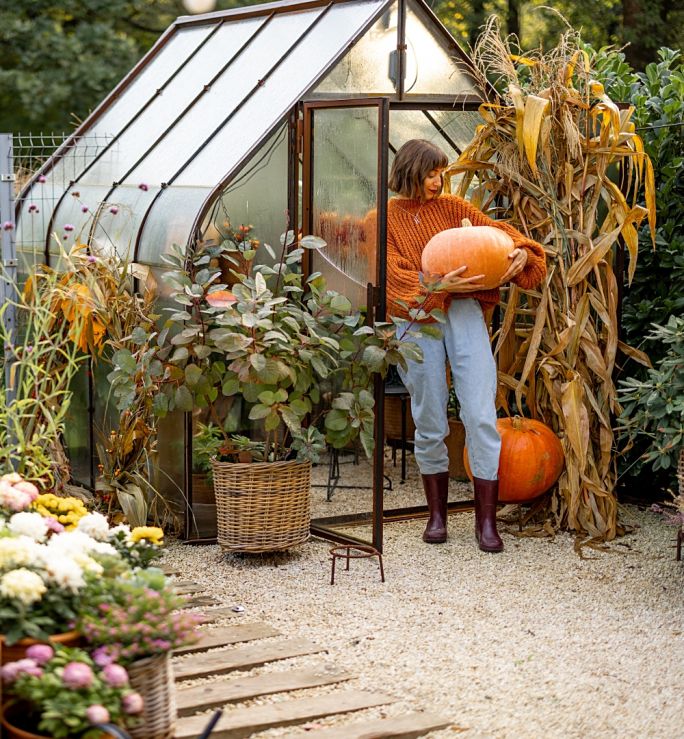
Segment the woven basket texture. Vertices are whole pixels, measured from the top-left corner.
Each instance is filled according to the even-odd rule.
[[[235,463],[212,460],[213,475],[216,500],[218,543],[225,551],[260,552],[284,550],[303,543],[309,538],[310,510],[311,463],[294,461],[272,462]]]
[[[141,724],[128,730],[133,739],[171,739],[175,736],[176,712],[175,692],[172,665],[169,652],[135,661],[127,667],[132,688],[142,696],[144,703]]]

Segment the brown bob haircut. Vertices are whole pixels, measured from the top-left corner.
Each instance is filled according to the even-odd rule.
[[[390,172],[388,184],[390,189],[397,194],[410,198],[420,198],[423,194],[423,182],[431,170],[446,168],[448,161],[448,156],[440,148],[427,140],[419,139],[412,139],[403,144],[396,153]]]

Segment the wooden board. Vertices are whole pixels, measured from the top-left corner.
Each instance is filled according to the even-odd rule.
[[[176,692],[176,702],[179,716],[184,716],[224,705],[228,703],[246,700],[258,696],[331,684],[351,679],[352,675],[332,665],[319,663],[313,666],[280,672],[274,672],[230,680],[218,680],[212,683],[188,687],[177,687]]]
[[[202,636],[198,642],[174,650],[174,654],[186,654],[205,651],[210,649],[242,642],[277,636],[281,634],[278,630],[265,623],[259,622],[255,623],[237,624],[218,627],[201,631]]]
[[[206,587],[197,583],[186,581],[181,581],[179,582],[172,582],[171,585],[175,593],[179,595],[192,595],[206,591]]]
[[[299,723],[333,714],[359,710],[392,702],[393,699],[386,695],[357,690],[326,695],[288,700],[269,704],[226,710],[212,732],[211,739],[237,739],[265,729]],[[207,724],[208,716],[202,715],[182,718],[177,721],[175,739],[196,739]]]
[[[209,609],[199,614],[203,620],[202,625],[213,623],[221,619],[227,618],[244,617],[247,613],[244,611],[234,611],[232,606],[226,606],[222,607],[218,607]]]
[[[176,681],[213,675],[224,674],[233,670],[242,669],[249,669],[267,662],[326,651],[308,639],[300,638],[294,638],[278,641],[244,646],[205,654],[190,655],[180,661],[174,660],[173,668]]]
[[[387,739],[392,738],[413,739],[424,735],[429,732],[448,727],[453,723],[442,717],[428,713],[413,713],[399,717],[379,719],[341,726],[291,733],[289,739],[298,739],[302,737],[312,737],[316,739]]]
[[[179,608],[184,609],[198,607],[220,605],[220,601],[215,598],[211,596],[196,596],[198,597],[188,598],[183,605]]]

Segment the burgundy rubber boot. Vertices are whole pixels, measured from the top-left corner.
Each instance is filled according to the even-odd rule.
[[[505,548],[496,528],[496,513],[498,498],[498,480],[488,480],[473,478],[475,503],[475,533],[480,549],[485,552],[501,552]]]
[[[422,539],[427,543],[444,543],[447,538],[447,507],[449,476],[448,470],[446,472],[422,475],[423,484],[429,511],[429,518]]]

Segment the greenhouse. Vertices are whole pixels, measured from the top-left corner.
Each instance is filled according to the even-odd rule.
[[[330,286],[382,320],[384,308],[384,215],[387,199],[387,174],[394,150],[412,137],[433,140],[454,160],[473,135],[481,99],[468,59],[422,0],[366,0],[329,2],[307,1],[273,3],[178,19],[143,59],[37,173],[24,192],[17,221],[17,243],[20,271],[39,260],[58,267],[60,249],[77,239],[131,261],[134,278],[156,289],[160,308],[168,305],[163,258],[175,244],[187,247],[202,239],[220,239],[227,228],[250,224],[261,241],[280,248],[282,234],[293,229],[324,237],[328,248],[312,255],[306,269],[324,274]],[[379,443],[372,466],[363,472],[356,451],[334,455],[318,482],[322,504],[313,503],[313,530],[335,538],[354,536],[382,546],[382,509],[401,509],[396,516],[410,515],[413,503],[397,505],[382,489],[391,486],[383,477],[383,443]],[[174,412],[159,427],[157,488],[168,498],[186,502],[186,538],[211,538],[215,532],[213,507],[193,492],[193,437],[202,414]],[[93,488],[97,462],[93,430],[106,411],[109,385],[97,366],[80,381],[66,438],[75,479]],[[346,228],[376,212],[371,229]],[[372,523],[372,529],[340,529],[344,524]],[[347,487],[355,493],[338,511]],[[261,247],[256,261],[269,261],[265,248]],[[382,386],[376,386],[376,407],[381,406]],[[400,448],[406,440],[406,428],[398,435]],[[384,439],[381,425],[375,439]],[[406,398],[401,397],[404,420]]]

